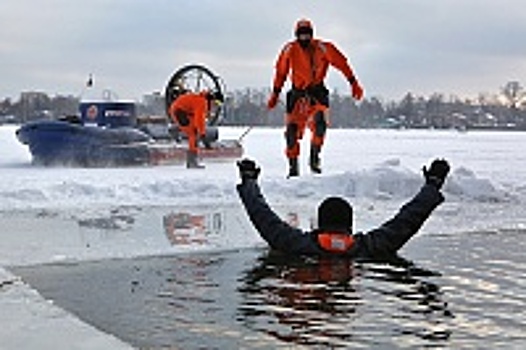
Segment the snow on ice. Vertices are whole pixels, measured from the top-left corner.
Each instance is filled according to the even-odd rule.
[[[238,179],[237,169],[233,163],[206,163],[206,170],[188,170],[181,166],[110,168],[45,168],[31,165],[31,157],[26,147],[17,142],[15,135],[16,126],[1,126],[0,131],[0,214],[2,222],[0,266],[11,266],[77,259],[82,260],[174,253],[204,249],[230,249],[263,244],[257,234],[246,221],[235,190]],[[437,157],[445,158],[451,162],[452,170],[444,188],[446,203],[433,213],[420,234],[452,234],[469,231],[525,230],[526,162],[526,134],[521,132],[470,132],[419,130],[329,130],[322,156],[323,175],[317,176],[308,173],[307,160],[308,139],[302,143],[301,178],[285,180],[286,166],[283,151],[283,129],[254,129],[244,138],[245,155],[256,160],[262,168],[260,181],[269,202],[283,213],[295,212],[305,216],[302,226],[308,226],[319,202],[328,195],[342,195],[353,203],[355,211],[355,225],[358,230],[366,230],[377,226],[394,214],[399,206],[416,192],[423,182],[421,168]],[[8,311],[9,319],[1,323],[0,337],[3,344],[30,346],[39,342],[52,344],[56,336],[65,337],[69,348],[127,348],[111,336],[102,335],[73,316],[55,308],[7,270],[0,267],[0,307]],[[210,236],[206,244],[178,247],[169,244],[164,234],[161,221],[179,208],[198,215],[215,210],[225,217],[226,223],[219,233]],[[244,128],[223,128],[221,138],[236,138],[243,134]],[[37,331],[29,337],[21,333],[29,328]]]

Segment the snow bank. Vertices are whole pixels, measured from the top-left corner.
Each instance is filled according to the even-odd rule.
[[[237,168],[231,163],[211,163],[206,170],[189,171],[181,166],[156,167],[152,168],[141,167],[113,169],[51,168],[38,168],[30,165],[30,155],[27,149],[16,140],[14,126],[0,127],[0,167],[2,174],[0,185],[0,210],[10,208],[79,207],[86,207],[111,204],[116,205],[157,205],[230,203],[238,201],[235,189],[237,178]],[[343,162],[341,167],[320,176],[305,174],[299,178],[284,181],[282,158],[262,154],[261,142],[271,145],[268,140],[275,138],[279,130],[265,130],[254,136],[255,141],[250,142],[250,133],[248,137],[247,153],[255,158],[263,167],[261,182],[267,196],[276,200],[293,198],[307,200],[316,200],[327,195],[340,195],[352,198],[369,198],[373,200],[396,200],[410,197],[417,191],[423,180],[420,169],[408,168],[406,158],[410,159],[410,154],[385,159],[366,167],[354,168]],[[522,197],[524,183],[508,185],[506,189],[489,179],[477,175],[476,171],[464,165],[458,167],[454,166],[444,188],[451,201],[500,202]],[[242,130],[229,129],[226,136],[234,136]]]
[[[235,189],[237,178],[235,166],[231,164],[209,164],[209,169],[200,173],[188,172],[183,167],[166,167],[162,169],[72,169],[26,169],[22,172],[14,172],[0,183],[0,209],[29,209],[55,207],[87,207],[101,205],[125,205],[148,206],[157,205],[233,203],[238,201]],[[392,159],[371,168],[354,172],[348,171],[320,176],[306,176],[286,181],[282,176],[262,176],[261,183],[266,195],[273,200],[316,200],[328,195],[339,195],[351,198],[369,198],[375,200],[403,199],[412,196],[423,183],[422,175],[402,166],[400,159]],[[451,194],[450,199],[458,201],[488,201],[499,202],[509,200],[513,195],[499,188],[489,180],[480,178],[471,170],[464,168],[453,169],[444,187],[445,194]],[[209,172],[218,176],[207,176]],[[223,176],[217,174],[222,171]]]
[[[515,197],[512,193],[508,193],[503,189],[498,189],[490,180],[478,177],[472,170],[462,167],[454,170],[444,190],[463,199],[473,200],[483,202],[496,202],[505,201]]]

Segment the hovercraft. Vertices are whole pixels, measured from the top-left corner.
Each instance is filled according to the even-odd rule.
[[[59,165],[90,167],[179,164],[186,161],[187,141],[178,131],[176,125],[172,124],[168,116],[137,116],[135,103],[131,101],[113,101],[107,96],[101,100],[82,101],[79,106],[79,116],[64,117],[57,120],[42,120],[29,122],[20,127],[16,132],[18,140],[29,147],[33,163],[46,166]],[[188,91],[197,92],[204,90],[222,92],[222,87],[217,76],[204,66],[196,65],[188,65],[176,71],[167,84],[164,96],[166,111],[175,98]],[[221,105],[210,110],[207,120],[207,129],[204,143],[208,147],[200,149],[199,156],[204,159],[219,160],[228,160],[239,158],[243,152],[243,147],[238,140],[220,140],[218,125],[224,113]]]

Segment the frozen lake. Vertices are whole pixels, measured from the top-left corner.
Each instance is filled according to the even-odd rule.
[[[526,132],[466,132],[422,130],[329,130],[322,156],[324,174],[316,176],[307,173],[307,142],[303,143],[301,178],[286,181],[286,164],[283,153],[283,129],[253,129],[244,139],[246,155],[256,159],[263,169],[260,182],[268,199],[283,215],[296,214],[307,229],[319,202],[327,195],[343,195],[355,205],[355,226],[359,231],[374,228],[393,215],[398,207],[417,191],[422,182],[421,167],[436,157],[449,159],[453,169],[444,188],[446,202],[436,210],[420,232],[401,253],[430,274],[403,268],[346,264],[358,273],[327,280],[290,279],[286,276],[319,273],[317,263],[269,260],[263,243],[245,219],[235,192],[238,171],[232,163],[207,163],[207,170],[187,170],[183,166],[116,168],[109,169],[45,168],[32,166],[27,149],[16,141],[13,127],[0,127],[0,211],[1,237],[0,266],[0,302],[8,304],[23,297],[11,291],[22,286],[19,275],[46,298],[66,310],[65,323],[71,315],[88,323],[72,327],[91,340],[100,336],[91,325],[111,335],[98,343],[102,349],[114,336],[128,344],[156,348],[182,343],[194,348],[198,339],[204,339],[204,345],[222,344],[226,347],[286,346],[304,344],[333,346],[418,345],[472,348],[484,347],[488,342],[517,348],[526,341],[520,331],[526,325],[525,302],[523,243],[526,226]],[[57,330],[43,327],[54,314],[44,310],[13,317],[22,335],[28,318],[40,329],[40,338],[50,340]],[[183,215],[200,221],[199,225],[174,237],[167,228],[168,223]],[[160,317],[146,309],[170,311],[166,304],[188,317],[174,320],[175,314]],[[245,128],[222,128],[222,138],[238,138]],[[305,288],[320,290],[305,300],[285,297],[305,293]],[[129,307],[144,310],[144,319],[130,314]],[[217,344],[218,336],[230,328],[233,334]],[[99,283],[98,293],[89,292],[88,281]],[[13,345],[25,345],[22,336],[9,339]],[[66,339],[63,348],[74,348],[74,338]],[[165,322],[180,325],[176,333]],[[283,315],[292,316],[292,320],[279,321]],[[187,300],[184,309],[179,309],[181,300]],[[268,271],[260,276],[250,270]],[[119,277],[107,283],[107,275]],[[205,299],[191,293],[211,295]],[[117,311],[111,314],[112,302]]]

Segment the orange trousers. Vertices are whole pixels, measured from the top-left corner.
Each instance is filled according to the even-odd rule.
[[[321,148],[324,142],[326,128],[328,124],[328,107],[322,105],[318,103],[312,106],[306,98],[305,101],[301,100],[297,101],[292,113],[287,113],[285,119],[286,129],[285,131],[286,145],[285,153],[288,158],[297,158],[300,153],[300,141],[303,137],[304,132],[306,127],[308,127],[311,133],[311,144]]]

